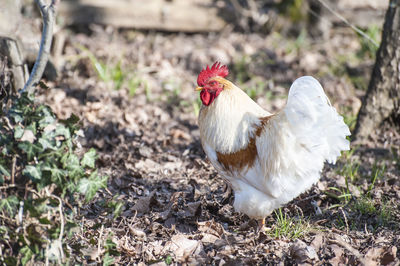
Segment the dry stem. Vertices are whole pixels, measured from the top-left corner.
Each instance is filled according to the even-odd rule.
[[[24,87],[20,92],[26,92],[24,91],[32,92],[34,88],[40,80],[43,74],[45,68],[47,64],[50,53],[51,46],[53,34],[53,27],[55,19],[55,15],[56,11],[55,8],[59,0],[52,0],[50,5],[46,5],[43,0],[35,0],[40,9],[41,14],[43,19],[43,26],[42,35],[39,52],[38,56],[36,60],[33,68],[28,80]]]

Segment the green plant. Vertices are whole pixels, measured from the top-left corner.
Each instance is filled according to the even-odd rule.
[[[251,78],[251,74],[248,71],[248,66],[250,62],[251,58],[248,56],[244,56],[238,60],[235,61],[232,68],[233,75],[236,79],[239,84],[245,82]]]
[[[384,202],[383,202],[380,207],[378,215],[378,223],[381,224],[385,225],[389,223],[390,220],[392,220],[392,208],[388,203]]]
[[[339,170],[338,173],[346,178],[346,184],[348,181],[349,178],[351,182],[355,181],[359,176],[358,171],[360,166],[358,162],[355,162],[351,160],[349,161],[343,165],[342,169]]]
[[[349,127],[350,131],[353,131],[355,128],[357,120],[357,115],[356,113],[355,115],[349,107],[343,107],[340,113],[343,117],[345,124]]]
[[[291,41],[288,42],[286,46],[286,52],[289,54],[293,52],[297,53],[298,54],[300,50],[305,48],[309,45],[307,37],[307,31],[303,28],[298,35],[295,40]]]
[[[329,208],[330,209],[344,206],[345,205],[351,201],[352,195],[349,190],[347,180],[346,178],[346,188],[342,188],[330,187],[328,189],[339,193],[333,193],[329,191],[327,191],[324,193],[330,197],[337,199],[340,203],[331,205]]]
[[[146,81],[143,84],[145,92],[146,98],[146,99],[148,102],[152,101],[153,98],[150,87]]]
[[[393,157],[393,161],[395,164],[398,170],[400,170],[400,156],[399,147],[394,146],[392,147],[391,148],[391,152]]]
[[[164,259],[166,260],[164,260],[167,265],[171,265],[173,263],[173,259],[171,255],[169,255]]]
[[[242,87],[244,91],[245,91],[248,96],[254,100],[256,100],[258,96],[259,97],[262,96],[264,91],[264,86],[265,86],[264,82],[260,82],[260,81],[255,84],[254,84],[250,87]],[[266,94],[267,97],[271,96],[269,95],[271,94]]]
[[[362,32],[368,37],[366,37],[360,34],[357,34],[359,39],[360,45],[360,49],[357,54],[358,57],[362,59],[366,58],[375,59],[377,50],[379,46],[376,44],[379,44],[380,40],[381,32],[382,30],[380,26],[376,25],[372,25]]]
[[[112,210],[113,216],[115,218],[116,218],[120,215],[123,210],[124,202],[119,201],[116,199],[120,196],[119,195],[115,195],[112,200],[107,201],[106,203],[106,207]]]
[[[103,266],[115,265],[114,264],[115,261],[113,256],[115,256],[119,255],[119,253],[116,249],[116,244],[112,241],[111,237],[108,237],[104,245],[105,253],[104,251],[103,262]]]
[[[99,78],[107,84],[111,84],[112,88],[118,90],[124,87],[127,88],[130,96],[135,96],[136,92],[139,87],[144,87],[147,99],[147,100],[151,100],[151,94],[150,89],[148,83],[139,76],[138,73],[133,70],[127,69],[122,66],[121,60],[116,63],[117,64],[106,63],[100,60],[89,50],[83,46],[77,46],[78,49],[82,50],[89,59]]]
[[[354,209],[358,211],[362,214],[364,215],[369,214],[369,215],[374,214],[378,211],[377,210],[376,208],[373,200],[367,197],[361,197],[355,201],[353,205]]]
[[[370,196],[370,192],[371,192],[374,186],[377,179],[379,178],[379,179],[383,178],[384,174],[386,170],[386,165],[384,164],[379,165],[375,163],[373,166],[371,179],[371,183],[368,187],[367,195]]]
[[[353,154],[356,149],[351,149],[351,150],[343,152],[344,161],[345,161],[341,168],[337,170],[337,174],[344,176],[345,180],[345,188],[328,187],[329,191],[323,192],[330,197],[336,199],[341,203],[330,205],[329,209],[333,208],[342,207],[350,202],[352,198],[352,194],[350,192],[349,186],[349,182],[354,182],[358,177],[359,163],[353,160],[352,157]]]
[[[133,97],[136,93],[137,89],[144,84],[144,81],[135,75],[128,80],[128,91],[130,96]]]
[[[202,103],[199,97],[197,97],[195,102],[194,100],[192,103],[193,111],[196,117],[199,115],[200,110]]]
[[[303,21],[305,21],[307,16],[306,13],[302,7],[303,5],[303,0],[289,0],[285,1],[281,1],[278,5],[278,8],[280,11],[282,13],[287,17],[293,22],[296,23]]]
[[[99,189],[106,186],[107,178],[98,175],[95,168],[96,152],[93,148],[84,153],[78,147],[79,135],[83,135],[78,126],[79,119],[74,115],[65,120],[58,120],[48,105],[34,104],[34,97],[24,93],[20,97],[13,100],[11,108],[4,111],[5,115],[0,122],[0,190],[0,216],[8,218],[0,220],[0,246],[7,247],[0,253],[0,258],[6,261],[25,264],[29,261],[43,261],[47,260],[61,264],[66,259],[67,249],[65,238],[70,236],[75,225],[72,219],[74,215],[73,210],[66,207],[73,203],[80,203],[81,193],[86,201],[90,201]]]
[[[119,62],[115,65],[111,67],[110,64],[105,63],[97,59],[95,55],[89,50],[85,47],[81,45],[77,46],[77,48],[84,52],[89,59],[97,73],[100,79],[106,83],[113,82],[116,89],[119,89],[122,82],[124,78],[124,75],[121,68],[121,62]]]
[[[308,223],[304,219],[302,216],[294,218],[289,217],[287,214],[282,212],[282,208],[277,209],[279,210],[274,211],[275,217],[275,221],[272,229],[267,232],[271,237],[278,238],[286,238],[291,240],[299,238],[303,236],[308,232],[310,228]]]
[[[369,195],[364,195],[359,198],[351,205],[352,209],[358,212],[362,215],[368,215],[375,218],[374,223],[374,227],[376,228],[381,225],[387,225],[392,218],[392,207],[386,202],[380,202],[374,199]]]

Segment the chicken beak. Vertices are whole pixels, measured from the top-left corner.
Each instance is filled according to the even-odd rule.
[[[202,87],[198,87],[194,89],[196,90],[194,91],[200,91],[204,88]]]

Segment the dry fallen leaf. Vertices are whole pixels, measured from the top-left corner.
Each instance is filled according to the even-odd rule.
[[[24,132],[20,140],[23,141],[27,141],[31,143],[33,143],[36,139],[36,138],[32,131],[27,129],[28,130],[24,130]]]
[[[220,237],[224,234],[225,231],[221,224],[216,222],[212,220],[212,221],[197,222],[198,228],[198,230],[205,233],[209,233],[214,235]]]
[[[185,211],[185,216],[187,217],[191,217],[198,216],[200,214],[201,208],[200,210],[201,202],[199,201],[197,202],[192,202],[187,204],[187,207]]]
[[[149,147],[147,146],[143,146],[139,148],[139,151],[140,155],[146,158],[148,158],[152,156],[153,152],[153,150]]]
[[[144,214],[149,212],[151,208],[151,206],[156,204],[157,202],[157,201],[154,196],[155,195],[155,191],[152,191],[149,196],[142,197],[138,199],[136,203],[131,209],[133,211],[137,211],[139,215],[140,214]]]
[[[99,251],[97,247],[87,247],[89,248],[85,248],[81,249],[81,251],[84,257],[85,256],[90,257],[91,260],[95,261],[101,254],[99,254]]]
[[[143,161],[143,160],[140,161],[135,164],[135,168],[141,170],[153,172],[156,172],[162,168],[161,165],[156,162],[148,158]]]
[[[333,265],[339,265],[344,263],[342,257],[342,256],[344,253],[344,249],[335,244],[329,246],[332,251],[332,252],[334,256],[328,261]]]
[[[296,262],[297,263],[302,263],[308,260],[313,260],[318,258],[317,254],[314,248],[315,247],[309,246],[304,242],[298,239],[291,245],[290,249],[290,253],[293,258]]]
[[[372,247],[370,248],[369,248],[365,255],[365,259],[371,261],[375,261],[377,262],[379,258],[383,253],[384,251],[383,247]]]
[[[190,135],[182,130],[178,129],[173,129],[172,128],[171,133],[173,140],[177,140],[181,139],[190,141],[192,139]]]
[[[139,238],[140,239],[146,240],[147,239],[146,237],[146,233],[142,230],[135,228],[131,226],[129,226],[129,229],[132,234],[133,235]]]
[[[204,250],[201,241],[188,239],[185,235],[179,234],[177,235],[172,236],[171,241],[167,242],[165,246],[165,250],[170,250],[168,251],[173,252],[178,259],[182,258],[183,256],[187,257],[188,256],[201,254],[199,253]]]
[[[395,246],[393,246],[390,248],[383,254],[381,259],[380,262],[383,265],[388,265],[390,264],[395,265],[399,265],[399,261],[397,257],[397,247]]]
[[[324,242],[324,238],[323,234],[317,234],[314,238],[312,242],[311,241],[311,246],[315,248],[314,249],[318,251],[323,245],[323,244],[325,241]]]
[[[207,244],[212,243],[212,244],[216,242],[216,241],[220,238],[214,235],[215,234],[206,233],[202,233],[202,238],[201,240],[202,242]]]

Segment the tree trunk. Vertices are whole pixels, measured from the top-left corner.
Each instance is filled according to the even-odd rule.
[[[399,127],[400,123],[400,32],[400,0],[390,0],[389,8],[386,12],[381,44],[378,50],[375,64],[367,92],[360,110],[357,121],[355,132],[355,139],[363,143],[374,130],[385,122],[392,123]]]

